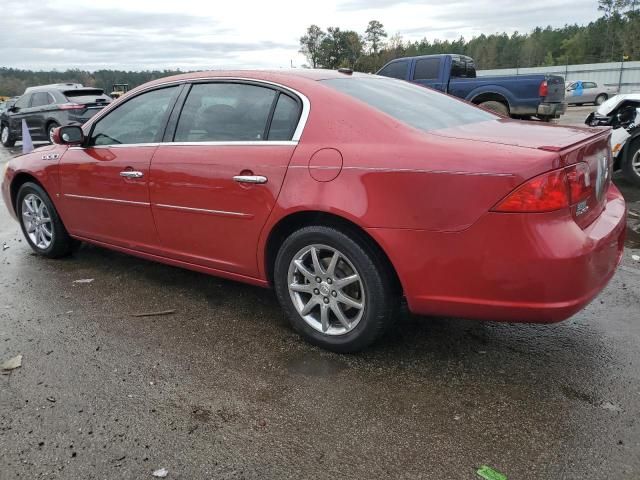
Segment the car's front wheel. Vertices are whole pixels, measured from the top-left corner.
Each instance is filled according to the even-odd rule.
[[[625,157],[622,164],[622,170],[625,178],[640,188],[640,137],[633,140],[629,145],[628,149],[625,154]]]
[[[70,237],[63,224],[49,196],[38,184],[27,182],[21,186],[18,192],[16,203],[16,209],[24,236],[31,247],[36,253],[49,258],[58,258],[71,254],[79,242]]]
[[[54,142],[53,138],[53,134],[54,130],[60,126],[57,122],[52,122],[48,125],[47,130],[47,137],[49,140],[49,142],[53,144]]]
[[[276,259],[274,274],[274,280],[277,296],[293,327],[309,342],[329,350],[345,353],[359,351],[374,342],[391,323],[397,307],[397,295],[394,288],[393,277],[385,262],[373,248],[354,235],[326,226],[311,226],[300,229],[289,236],[281,247]]]
[[[9,148],[14,147],[16,139],[12,137],[11,132],[8,125],[3,124],[0,129],[0,140],[3,146]]]

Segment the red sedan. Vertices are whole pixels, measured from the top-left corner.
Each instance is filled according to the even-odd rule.
[[[613,275],[623,252],[625,202],[611,180],[609,131],[552,126],[506,119],[438,92],[397,80],[367,75],[317,70],[286,72],[215,72],[183,75],[151,82],[130,92],[81,127],[61,127],[55,134],[56,144],[10,160],[1,186],[4,199],[35,252],[48,257],[66,256],[84,241],[152,260],[275,289],[280,302],[294,328],[309,341],[334,351],[354,351],[369,345],[389,326],[402,296],[413,313],[521,322],[556,322],[572,316],[599,293]]]

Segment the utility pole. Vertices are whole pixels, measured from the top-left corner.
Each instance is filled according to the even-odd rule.
[[[628,57],[627,56],[623,54],[621,58],[620,68],[619,77],[618,89],[618,93],[620,93],[622,81],[623,74],[624,62]]]

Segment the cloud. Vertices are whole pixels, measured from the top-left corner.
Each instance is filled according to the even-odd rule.
[[[243,53],[299,48],[297,42],[257,41],[241,41],[229,39],[230,30],[209,16],[180,13],[163,13],[150,11],[134,11],[93,6],[85,3],[81,7],[55,8],[38,2],[8,0],[9,4],[0,17],[0,64],[11,66],[25,66],[34,65],[40,68],[55,68],[76,67],[86,69],[111,68],[128,66],[134,69],[173,67],[194,68],[223,63],[235,64]]]

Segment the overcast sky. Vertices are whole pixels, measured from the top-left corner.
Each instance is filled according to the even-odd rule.
[[[89,70],[116,68],[132,70],[179,68],[186,70],[228,68],[283,68],[302,65],[306,61],[298,52],[299,38],[312,23],[323,27],[334,26],[363,32],[369,20],[376,19],[382,22],[389,34],[399,33],[406,39],[455,39],[461,35],[467,38],[483,33],[528,31],[537,26],[562,26],[567,23],[587,23],[598,17],[597,0],[450,0],[315,0],[180,0],[176,1],[148,0],[0,0],[0,66],[36,69],[55,69],[77,68]]]

